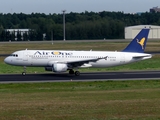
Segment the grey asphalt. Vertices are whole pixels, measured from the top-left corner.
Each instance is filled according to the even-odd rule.
[[[79,76],[70,75],[67,73],[63,73],[59,74],[53,73],[35,74],[28,74],[25,76],[20,75],[22,74],[1,74],[0,77],[0,83],[24,83],[41,82],[63,82],[76,81],[74,82],[83,81],[112,81],[110,80],[117,81],[135,80],[156,80],[154,79],[160,80],[160,71],[137,71],[135,72],[101,72],[85,73],[81,73],[81,75]]]

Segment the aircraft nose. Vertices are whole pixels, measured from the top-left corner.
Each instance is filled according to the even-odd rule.
[[[5,63],[10,64],[11,61],[9,57],[6,57],[4,60]]]

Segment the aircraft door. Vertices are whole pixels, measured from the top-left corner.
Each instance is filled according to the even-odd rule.
[[[23,62],[28,63],[28,54],[27,50],[23,52]]]

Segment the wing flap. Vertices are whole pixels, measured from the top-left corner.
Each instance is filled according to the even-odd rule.
[[[60,63],[63,64],[61,63],[65,64],[69,64],[67,65],[71,68],[82,67],[89,67],[93,66],[88,63],[91,62],[97,62],[99,60],[103,59],[107,59],[108,56],[100,58],[98,58],[87,59],[77,60],[63,61],[51,61],[47,64],[50,66],[51,66],[56,63]]]

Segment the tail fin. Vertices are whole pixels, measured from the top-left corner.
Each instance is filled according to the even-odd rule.
[[[145,28],[143,29],[139,32],[139,33],[130,43],[123,51],[124,52],[136,52],[143,53],[145,49],[147,40],[148,40],[148,36],[149,32],[150,29]]]

